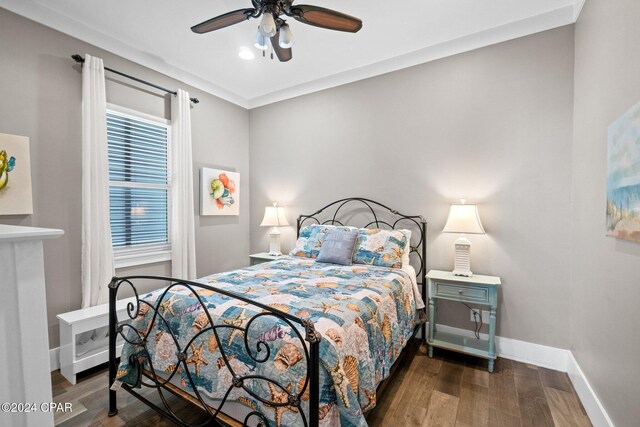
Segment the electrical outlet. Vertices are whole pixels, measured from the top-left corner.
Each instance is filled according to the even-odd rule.
[[[482,315],[482,320],[483,324],[488,324],[489,320],[489,311],[487,310],[483,310],[481,311]],[[470,321],[475,323],[476,319],[475,317],[474,319],[474,311],[470,309]],[[480,312],[480,310],[476,308],[475,312]],[[477,317],[478,322],[480,321],[479,317]]]

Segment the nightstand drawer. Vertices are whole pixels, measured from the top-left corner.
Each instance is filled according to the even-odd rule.
[[[472,287],[462,285],[436,282],[435,285],[435,297],[438,297],[454,299],[458,301],[463,301],[484,304],[489,304],[489,290],[490,289],[476,286]]]

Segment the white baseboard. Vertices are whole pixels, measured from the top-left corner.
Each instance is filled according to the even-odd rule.
[[[564,372],[567,372],[567,360],[569,352],[568,350],[502,337],[496,336],[496,354],[500,357]],[[474,332],[470,330],[462,329],[444,325],[438,325],[437,328],[444,332],[453,333],[465,336],[474,337]],[[488,334],[480,333],[481,339],[488,339]]]
[[[577,394],[585,409],[588,415],[590,420],[594,427],[613,427],[614,425],[598,397],[592,388],[576,360],[571,352],[569,352],[568,359],[567,373],[575,389]]]
[[[504,358],[564,372],[567,372],[567,357],[570,351],[551,347],[512,339],[501,337],[496,337],[496,347],[498,356]],[[448,332],[473,337],[473,331],[453,327],[445,325],[438,325],[438,329],[444,332]],[[50,349],[50,358],[51,372],[60,369],[59,356],[59,347]],[[481,334],[481,339],[487,339],[487,334]]]
[[[571,352],[566,350],[503,337],[496,337],[496,347],[498,356],[503,358],[543,367],[567,373],[594,427],[613,427],[614,425]],[[473,337],[473,331],[453,327],[445,325],[438,325],[438,329],[444,332],[454,333]],[[59,348],[54,348],[49,350],[51,372],[59,369]],[[487,339],[487,334],[481,334],[481,339]]]
[[[51,372],[60,369],[60,362],[59,355],[60,351],[59,347],[55,347],[57,348],[50,349],[49,352],[50,364]]]
[[[572,351],[527,342],[503,337],[496,337],[496,345],[497,355],[504,358],[551,369],[567,373],[575,389],[577,394],[589,417],[593,427],[614,427],[614,425],[571,352]],[[438,324],[438,330],[473,337],[473,331]],[[480,334],[482,339],[487,339],[487,334]]]

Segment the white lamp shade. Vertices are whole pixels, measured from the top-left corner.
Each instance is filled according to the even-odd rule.
[[[477,205],[469,204],[453,204],[450,208],[449,215],[445,226],[443,232],[453,233],[476,234],[485,234],[478,212]]]
[[[262,50],[268,50],[269,48],[269,43],[270,39],[266,37],[262,34],[260,30],[259,29],[256,36],[256,40],[254,46],[259,49]]]
[[[279,38],[279,43],[280,47],[285,49],[290,48],[294,45],[294,37],[289,25],[283,24],[280,29]]]
[[[265,208],[265,213],[262,221],[261,226],[275,227],[282,226],[288,226],[289,224],[286,218],[284,208],[277,206],[270,206]]]
[[[269,38],[275,35],[277,31],[275,20],[271,13],[268,12],[263,14],[263,17],[259,26],[259,30],[262,35]]]

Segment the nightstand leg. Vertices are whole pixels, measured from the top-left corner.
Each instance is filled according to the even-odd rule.
[[[435,302],[435,298],[434,300],[434,313],[433,318],[435,319],[437,316],[438,308]],[[434,336],[437,331],[437,325],[434,319],[433,328],[433,330]]]
[[[488,351],[490,359],[489,362],[489,372],[493,372],[494,365],[495,351],[495,340],[496,318],[496,307],[491,307],[490,311],[489,334],[489,346]]]
[[[429,337],[428,342],[431,343],[433,342],[435,331],[436,318],[435,313],[435,301],[433,298],[429,298]],[[429,344],[428,349],[428,356],[433,358],[433,346]]]

